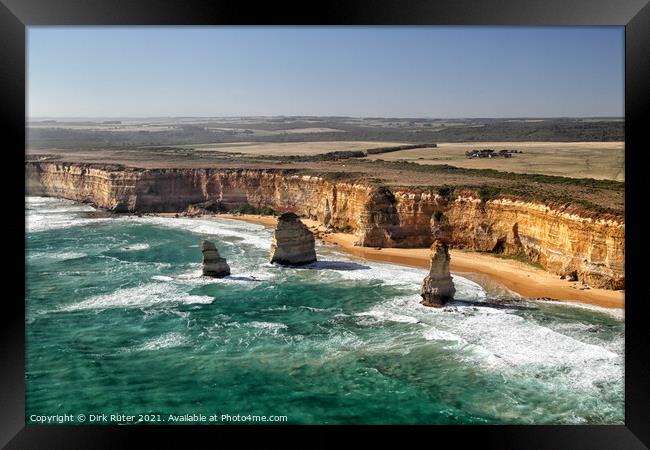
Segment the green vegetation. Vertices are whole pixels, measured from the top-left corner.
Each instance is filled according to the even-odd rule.
[[[275,211],[271,208],[266,206],[257,207],[249,204],[242,204],[229,207],[221,201],[210,201],[191,205],[195,209],[203,210],[207,212],[218,214],[227,213],[252,214],[253,215],[275,215]]]
[[[366,179],[366,175],[360,172],[344,172],[340,171],[324,172],[317,172],[313,170],[309,169],[299,169],[294,172],[296,174],[301,174],[313,176],[317,176],[327,181],[336,182],[340,182],[360,180]]]
[[[406,150],[422,148],[436,148],[437,144],[433,143],[431,144],[420,144],[406,145],[387,147],[383,147],[373,148],[367,149],[367,154],[377,154],[393,152],[402,150]]]
[[[208,202],[199,203],[190,205],[191,208],[203,210],[212,213],[224,213],[228,212],[228,208],[220,201],[206,201]]]
[[[246,214],[255,215],[275,215],[275,211],[271,208],[266,206],[258,207],[248,204],[242,204],[231,208],[229,212],[234,213]]]
[[[568,185],[609,189],[624,190],[626,183],[617,181],[604,179],[582,178],[575,178],[537,174],[519,173],[499,171],[492,169],[475,169],[461,168],[445,164],[437,165],[426,165],[402,160],[396,161],[375,160],[374,163],[384,166],[382,167],[420,172],[453,174],[498,179],[505,179],[511,181],[521,181],[543,183],[547,184]]]
[[[247,155],[247,159],[258,160],[265,160],[289,162],[308,162],[331,161],[335,161],[353,158],[361,158],[366,156],[365,152],[361,151],[334,151],[325,153],[313,155],[268,155],[270,156],[262,155]]]
[[[30,148],[45,148],[55,146],[59,148],[102,148],[128,145],[132,146],[153,145],[176,145],[235,142],[303,142],[326,141],[384,141],[412,143],[433,142],[542,141],[624,141],[624,121],[616,118],[604,118],[600,120],[573,119],[569,118],[549,119],[533,122],[502,119],[439,119],[358,118],[340,117],[273,117],[250,120],[209,119],[189,124],[180,122],[171,124],[169,119],[164,121],[165,127],[157,130],[127,129],[118,124],[110,126],[116,129],[120,128],[119,132],[108,129],[99,122],[86,121],[60,122],[55,121],[29,122],[27,131]],[[289,133],[281,131],[297,130],[303,128],[322,128],[323,131],[308,133]],[[146,125],[156,125],[155,121],[142,121]],[[83,129],[82,126],[96,126],[97,129]]]
[[[454,188],[451,186],[447,185],[443,185],[438,188],[438,194],[442,197],[448,200],[452,198]]]
[[[449,200],[453,198],[452,192],[456,192],[465,189],[476,192],[484,202],[495,199],[501,196],[512,196],[524,200],[539,201],[547,204],[551,203],[571,205],[598,213],[620,215],[620,210],[601,205],[569,195],[563,190],[561,186],[575,186],[593,189],[595,193],[599,189],[619,191],[624,191],[626,183],[617,181],[586,178],[574,178],[534,174],[502,172],[491,169],[472,169],[460,168],[448,165],[425,165],[404,161],[396,161],[392,162],[377,160],[373,162],[387,168],[419,172],[451,174],[481,178],[489,178],[497,180],[503,180],[505,184],[465,184],[453,187],[451,191],[447,191],[447,186],[443,186],[438,189],[450,194]]]
[[[482,201],[485,202],[492,200],[498,197],[498,195],[502,193],[502,189],[498,187],[494,186],[487,185],[483,185],[478,188],[478,193]]]
[[[353,227],[349,225],[346,225],[342,227],[334,227],[334,229],[336,232],[345,233],[351,233],[354,231]]]

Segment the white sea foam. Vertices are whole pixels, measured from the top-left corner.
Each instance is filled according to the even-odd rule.
[[[614,317],[621,320],[624,320],[624,315],[625,311],[624,308],[607,308],[594,305],[586,304],[582,303],[565,301],[543,300],[535,300],[535,302],[572,308],[577,308],[589,310],[597,312]]]
[[[411,287],[415,292],[419,291],[423,279],[428,272],[424,269],[405,266],[364,260],[353,260],[340,252],[329,250],[323,258],[328,264],[321,260],[322,274],[326,277],[355,281],[376,280],[382,281],[384,285]],[[487,297],[485,291],[480,285],[461,276],[451,273],[456,290],[455,298],[476,301],[484,301]],[[337,262],[343,268],[337,269]],[[361,268],[365,266],[367,269]]]
[[[96,210],[92,206],[64,199],[45,197],[26,197],[26,228],[27,232],[38,232],[53,229],[65,228],[109,220],[105,218],[84,218],[81,213],[91,212]]]
[[[189,285],[198,286],[216,284],[236,284],[241,287],[247,287],[254,288],[256,282],[262,281],[262,279],[239,270],[237,266],[231,266],[232,275],[221,278],[216,278],[205,276],[203,276],[201,268],[196,268],[178,275],[172,278],[173,282],[183,285]],[[197,267],[201,265],[196,264]]]
[[[153,280],[162,281],[172,281],[175,279],[173,278],[168,276],[164,276],[157,275],[153,276],[152,277]]]
[[[213,218],[180,218],[158,217],[153,216],[147,217],[130,217],[121,218],[127,221],[184,230],[198,234],[240,239],[237,245],[246,244],[265,249],[270,248],[271,240],[271,234],[264,226],[241,221],[236,221],[227,219]],[[230,242],[224,241],[225,245],[232,245]]]
[[[460,343],[465,343],[464,339],[457,335],[446,331],[435,328],[431,328],[423,333],[423,337],[427,340],[442,341],[448,341]]]
[[[355,314],[355,316],[360,317],[369,317],[376,320],[383,322],[388,322],[411,323],[418,323],[419,321],[417,318],[409,315],[399,314],[394,313],[389,311],[377,309]]]
[[[142,308],[153,307],[162,305],[185,304],[208,304],[215,300],[211,297],[194,295],[181,291],[171,283],[152,283],[136,287],[119,289],[112,293],[93,297],[78,303],[64,306],[58,310],[63,311],[92,310],[102,310],[116,308]]]
[[[419,295],[414,294],[391,299],[355,315],[360,325],[369,326],[380,326],[384,322],[396,321],[428,326],[421,336],[433,345],[458,346],[457,357],[487,370],[494,370],[515,375],[526,371],[528,376],[535,376],[539,372],[554,372],[557,380],[578,389],[591,389],[603,382],[621,380],[623,375],[622,356],[622,339],[605,347],[586,337],[581,340],[579,333],[563,334],[560,329],[553,330],[516,314],[516,304],[510,309],[505,305],[499,308],[481,305],[487,298],[484,290],[477,284],[460,276],[452,274],[457,293],[455,298],[461,302],[452,302],[448,308],[429,308],[421,305]],[[391,274],[387,284],[403,286],[417,292],[425,271],[384,264],[369,263],[373,270],[352,272],[357,279],[366,278],[364,271],[381,279]],[[471,305],[463,304],[461,300],[472,301]],[[561,302],[555,302],[563,307],[569,305]]]
[[[287,329],[287,327],[284,323],[270,322],[254,321],[250,323],[252,327],[270,332],[272,334],[277,334],[280,330]]]
[[[340,311],[340,308],[319,308],[302,305],[298,308],[303,309],[313,312],[324,312],[331,311],[335,310]],[[273,308],[268,308],[269,311],[273,310]],[[286,305],[283,305],[285,308],[286,310]]]
[[[119,222],[151,225],[184,230],[194,233],[199,234],[238,239],[237,245],[245,244],[265,249],[270,248],[271,240],[271,232],[261,225],[235,220],[216,218],[178,218],[150,216],[146,217],[127,216],[108,218],[88,218],[79,213],[95,211],[94,207],[69,200],[49,197],[26,197],[26,223],[28,232],[35,232],[108,222],[113,223]],[[145,249],[144,244],[128,245],[130,250],[140,250]],[[225,245],[235,245],[225,240]]]
[[[120,250],[125,251],[138,251],[147,249],[151,246],[147,243],[137,243],[135,244],[131,244],[120,248]]]
[[[460,336],[473,346],[473,350],[478,350],[469,358],[474,360],[479,356],[479,361],[493,369],[502,370],[506,365],[516,372],[527,371],[531,373],[547,370],[564,372],[560,377],[575,387],[589,388],[600,382],[622,378],[622,359],[620,355],[604,347],[584,342],[532,322],[510,313],[494,314],[483,314],[482,307],[474,314],[461,315],[452,313],[445,323],[448,330]]]
[[[369,315],[376,317],[385,317],[390,313],[410,316],[429,326],[423,333],[423,338],[432,341],[432,345],[439,345],[441,341],[452,341],[460,348],[457,357],[474,365],[514,376],[526,371],[528,376],[534,376],[539,372],[556,372],[557,380],[575,388],[589,389],[603,382],[619,380],[623,377],[622,354],[622,339],[606,347],[589,342],[585,339],[563,334],[559,331],[537,324],[523,317],[516,315],[514,310],[480,306],[458,304],[446,309],[428,308],[420,305],[418,295],[385,302],[358,316]],[[461,285],[459,276],[454,282]]]
[[[171,332],[162,335],[158,337],[145,341],[142,345],[135,348],[135,350],[142,350],[146,351],[157,350],[166,348],[170,348],[177,347],[183,345],[187,343],[187,338],[180,333],[176,332]]]
[[[63,214],[49,214],[37,215],[28,214],[26,217],[26,230],[28,233],[32,233],[56,229],[62,229],[101,223],[107,223],[112,219],[108,218],[88,218],[75,216],[68,213]]]
[[[75,259],[80,258],[87,256],[87,253],[68,251],[61,252],[28,252],[28,259],[44,259],[60,261]]]

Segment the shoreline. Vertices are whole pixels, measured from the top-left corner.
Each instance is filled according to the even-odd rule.
[[[450,249],[452,272],[470,272],[488,276],[513,291],[529,299],[550,300],[566,302],[575,302],[607,308],[624,309],[625,291],[615,291],[595,288],[583,289],[580,283],[561,280],[558,276],[515,260],[505,259],[477,252]],[[337,233],[328,231],[323,225],[314,220],[300,218],[303,223],[313,232],[315,237],[323,242],[336,246],[342,250],[355,256],[365,259],[429,269],[429,248],[375,248],[354,246],[354,235],[347,233]],[[245,221],[272,227],[278,222],[276,216],[221,214],[204,214],[196,217],[218,218]],[[155,215],[166,217],[175,217],[174,213],[155,213]]]

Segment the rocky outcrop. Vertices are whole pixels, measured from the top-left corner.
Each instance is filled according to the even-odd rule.
[[[226,259],[220,256],[218,250],[213,242],[206,240],[201,240],[201,248],[203,259],[203,267],[202,274],[205,276],[220,278],[230,275],[230,268],[226,261]]]
[[[426,306],[439,307],[452,300],[455,293],[455,289],[449,269],[450,262],[450,258],[447,245],[440,240],[436,240],[431,247],[431,257],[429,273],[424,279],[421,288],[422,304]]]
[[[461,248],[514,255],[523,254],[559,276],[577,275],[578,279],[593,287],[624,289],[625,227],[623,216],[599,215],[573,210],[564,206],[502,198],[484,201],[469,192],[450,200],[431,189],[385,187],[366,183],[347,181],[331,181],[317,176],[296,174],[290,171],[263,169],[140,169],[109,165],[84,164],[57,162],[26,162],[26,181],[28,194],[61,197],[89,203],[111,211],[164,212],[183,212],[189,205],[205,202],[219,202],[226,207],[247,204],[257,207],[267,206],[278,212],[291,212],[317,220],[336,229],[352,229],[359,245],[371,247],[428,247],[437,239],[442,239],[452,248]]]
[[[302,223],[296,214],[292,213],[284,213],[279,217],[277,225],[273,235],[270,257],[270,262],[284,265],[295,266],[308,264],[316,261],[315,244],[315,240],[313,235],[309,229]]]

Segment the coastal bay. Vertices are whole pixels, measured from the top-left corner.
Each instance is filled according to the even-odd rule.
[[[567,281],[523,262],[496,257],[492,255],[460,250],[450,250],[452,271],[482,274],[492,278],[522,296],[547,300],[570,301],[589,304],[607,308],[624,308],[625,300],[625,292],[594,288],[582,289],[580,283]],[[320,239],[354,255],[371,260],[388,262],[416,267],[427,268],[429,263],[429,248],[375,248],[354,246],[355,236],[349,233],[331,232],[319,222],[307,219],[302,220],[314,231]],[[268,227],[274,227],[278,219],[272,216],[254,215],[214,214],[206,217],[228,218],[262,224]],[[174,214],[159,214],[159,215],[173,218]]]
[[[570,302],[533,301],[466,273],[452,270],[456,299],[443,309],[420,305],[420,285],[427,271],[423,268],[359,258],[330,243],[317,241],[318,261],[300,268],[277,266],[268,262],[272,238],[270,226],[219,217],[177,217],[147,215],[101,214],[89,205],[63,199],[30,196],[26,202],[27,242],[27,413],[47,414],[63,410],[108,410],[135,417],[146,411],[161,414],[286,414],[288,423],[393,423],[461,424],[542,423],[568,424],[623,423],[623,361],[624,325],[622,311]],[[233,271],[222,279],[202,277],[200,241],[212,239]]]

